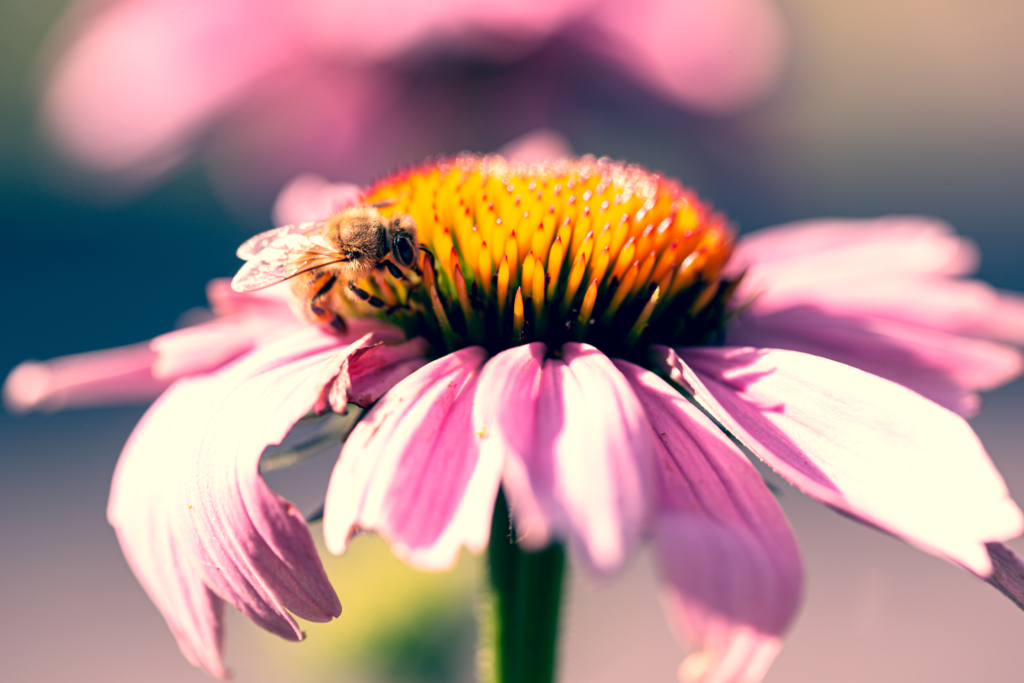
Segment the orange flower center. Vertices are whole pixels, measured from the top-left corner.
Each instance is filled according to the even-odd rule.
[[[412,334],[423,334],[433,341],[438,352],[480,343],[493,352],[530,341],[543,341],[555,350],[567,341],[585,341],[616,355],[629,355],[651,343],[704,344],[720,332],[728,297],[736,284],[719,277],[733,247],[733,233],[725,219],[676,182],[631,165],[586,157],[529,165],[508,162],[500,157],[462,156],[432,163],[380,180],[369,191],[366,202],[395,201],[382,214],[407,213],[416,221],[420,243],[429,252],[420,259],[422,278],[404,282],[382,274],[364,285],[390,306],[385,316]]]

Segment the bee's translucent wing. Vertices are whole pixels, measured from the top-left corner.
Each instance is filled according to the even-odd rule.
[[[321,224],[317,221],[311,221],[279,227],[257,234],[245,242],[237,249],[236,254],[239,258],[248,261],[258,257],[264,250],[280,239],[292,235],[302,235],[310,232]]]
[[[395,204],[399,200],[396,198],[388,198],[369,203],[363,205],[373,208],[384,208]]]
[[[294,233],[276,235],[272,240],[242,266],[232,281],[232,288],[239,292],[253,291],[273,285],[312,269],[349,260],[346,256],[335,251],[318,235],[306,235]]]

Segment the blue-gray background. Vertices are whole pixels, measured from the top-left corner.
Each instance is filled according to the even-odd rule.
[[[486,151],[539,124],[560,128],[578,151],[623,158],[678,176],[729,214],[745,230],[800,218],[915,213],[941,216],[978,242],[983,254],[981,277],[1000,287],[1024,291],[1024,79],[1023,4],[1010,1],[781,0],[793,36],[788,72],[775,96],[745,114],[718,120],[687,114],[641,89],[552,51],[534,58],[561,60],[563,70],[577,70],[576,89],[555,112],[502,129],[468,125],[463,147]],[[171,329],[180,313],[203,303],[203,283],[235,270],[234,248],[246,235],[269,227],[270,196],[251,197],[243,210],[223,208],[199,166],[187,167],[152,189],[115,202],[75,188],[35,130],[34,58],[63,1],[0,2],[0,233],[2,237],[0,375],[25,358],[42,358],[140,341]],[[127,570],[104,516],[108,483],[119,449],[143,409],[123,408],[16,417],[0,413],[0,601],[6,612],[0,628],[0,679],[15,681],[202,681],[205,677],[182,660],[161,620]],[[802,543],[809,578],[804,610],[767,681],[1015,681],[1023,678],[1024,613],[968,574],[822,509],[790,490],[781,498]],[[565,636],[564,679],[569,681],[670,680],[682,653],[673,645],[658,611],[650,568],[643,557],[617,582],[596,590],[574,581]],[[1015,385],[988,396],[984,412],[974,423],[1018,501],[1024,501],[1024,424],[1019,417],[1024,391]],[[271,639],[232,614],[228,624],[228,659],[240,682],[289,680],[286,663],[264,655]],[[309,498],[324,488],[330,463],[322,460],[279,484]],[[508,74],[476,65],[445,77],[473,86]],[[302,646],[294,646],[288,656],[302,658]]]

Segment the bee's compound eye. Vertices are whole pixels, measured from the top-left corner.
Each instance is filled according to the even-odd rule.
[[[395,237],[394,246],[394,254],[404,267],[409,267],[413,264],[415,257],[415,250],[411,239],[403,235],[399,235]]]

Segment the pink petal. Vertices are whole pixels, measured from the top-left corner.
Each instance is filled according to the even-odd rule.
[[[313,174],[304,174],[295,178],[287,184],[278,196],[273,209],[273,218],[275,225],[281,226],[313,220],[322,220],[345,208],[362,200],[363,190],[359,186],[346,183],[331,183],[320,176]]]
[[[341,554],[356,527],[379,531],[387,539],[395,555],[423,569],[442,569],[452,566],[462,545],[476,551],[486,546],[494,500],[497,494],[502,463],[498,458],[484,456],[478,447],[478,436],[473,433],[471,418],[475,389],[486,353],[481,347],[469,347],[441,358],[417,370],[388,392],[349,435],[331,478],[325,503],[324,531],[328,549]]]
[[[1017,377],[1024,366],[1020,353],[1015,349],[998,343],[961,336],[891,320],[837,317],[815,308],[800,306],[770,314],[746,316],[732,325],[728,333],[729,343],[793,350],[824,357],[859,368],[903,385],[942,405],[963,415],[973,415],[980,403],[975,391],[993,389]]]
[[[227,318],[217,319],[161,335],[150,342],[150,346],[157,356],[152,371],[155,376],[162,379],[170,379],[206,372],[217,368],[248,351],[262,340],[276,337],[296,329],[302,324],[292,314],[287,317],[260,317],[238,315]]]
[[[642,410],[628,384],[608,358],[589,345],[565,344],[561,359],[543,360],[544,345],[532,344],[503,351],[487,364],[481,377],[474,420],[477,432],[485,435],[483,451],[507,458],[504,481],[520,541],[528,548],[544,547],[552,536],[567,538],[574,553],[594,572],[606,574],[620,566],[636,543],[648,518],[650,478],[650,438]]]
[[[654,352],[676,380],[690,391],[705,408],[754,453],[808,495],[854,517],[889,532],[926,551],[942,556],[984,577],[992,571],[984,543],[1015,537],[1024,527],[1024,519],[975,434],[961,417],[899,385],[827,359],[790,351],[742,348],[689,348],[673,351],[660,346]]]
[[[1001,339],[1018,342],[1024,340],[1024,299],[1018,295],[998,291],[983,282],[913,274],[895,274],[834,281],[827,280],[791,287],[767,285],[747,310],[758,317],[799,306],[811,306],[822,309],[831,315],[858,318],[870,317],[897,321],[972,337]]]
[[[1024,342],[1024,297],[997,291],[979,281],[950,279],[974,271],[978,262],[977,248],[969,240],[956,236],[948,224],[921,217],[889,217],[871,220],[839,220],[802,222],[761,231],[742,237],[727,271],[731,276],[747,271],[737,293],[737,301],[751,301],[744,310],[754,318],[797,306],[813,306],[833,315],[857,318],[883,318],[973,337]]]
[[[654,436],[659,508],[654,535],[666,584],[666,609],[673,622],[699,649],[682,664],[683,680],[759,682],[781,646],[781,637],[794,617],[801,593],[802,569],[795,538],[777,502],[747,458],[709,418],[655,374],[624,361],[614,361],[633,388],[643,406]]]
[[[550,510],[555,504],[551,500],[551,464],[539,461],[536,450],[538,406],[541,389],[546,345],[537,342],[506,349],[490,359],[481,372],[473,418],[474,432],[481,437],[480,453],[504,463],[503,484],[515,525],[519,543],[530,549],[541,549],[548,545],[553,533],[553,520]]]
[[[218,318],[163,335],[145,343],[58,358],[43,362],[27,361],[16,367],[6,379],[3,390],[4,405],[13,412],[46,411],[75,407],[149,401],[159,395],[175,378],[212,370],[239,356],[257,345],[293,331],[303,325],[293,315],[282,292],[263,291],[253,294],[230,293],[229,280],[214,280],[208,286],[208,295]],[[389,327],[375,320],[356,324],[352,334]]]
[[[25,361],[14,368],[5,380],[3,387],[3,403],[10,412],[21,413],[36,410],[53,411],[73,407],[150,401],[158,395],[170,384],[168,380],[155,378],[151,369],[157,357],[145,342],[128,346],[62,357],[43,362]]]

